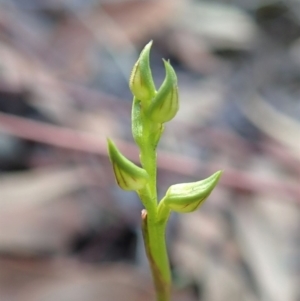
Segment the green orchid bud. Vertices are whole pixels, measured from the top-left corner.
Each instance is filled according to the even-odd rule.
[[[185,183],[173,185],[169,188],[165,196],[162,200],[159,205],[161,212],[167,208],[176,212],[182,213],[186,213],[195,211],[208,197],[218,182],[223,171],[218,171],[211,176],[201,181],[190,183]]]
[[[179,102],[177,81],[177,77],[175,72],[173,68],[168,61],[164,60],[164,64],[166,72],[166,76],[164,81],[153,100],[149,108],[147,113],[149,117],[152,120],[159,123],[164,123],[174,118],[179,109]]]
[[[156,91],[155,89],[155,85],[153,81],[152,74],[150,66],[150,50],[152,45],[152,41],[146,45],[142,51],[138,60],[135,64],[132,71],[129,82],[129,86],[132,93],[137,99],[143,102],[146,101],[150,102],[155,95]]]
[[[136,191],[142,189],[147,183],[149,178],[148,173],[144,169],[139,167],[123,156],[112,141],[108,139],[108,151],[111,163],[112,163],[115,176],[117,182],[120,187],[125,190],[131,190]]]

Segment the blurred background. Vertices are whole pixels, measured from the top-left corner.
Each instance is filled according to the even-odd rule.
[[[158,86],[165,76],[161,58],[170,59],[178,74],[181,108],[175,119],[168,123],[159,147],[159,196],[172,184],[199,180],[220,169],[225,170],[221,182],[200,211],[187,215],[173,215],[168,226],[168,242],[174,282],[173,301],[300,301],[300,52],[300,0],[226,0],[220,1],[170,0],[0,0],[0,301],[80,301],[155,300],[140,230],[140,212],[142,207],[135,193],[124,192],[116,186],[106,151],[106,137],[111,137],[126,155],[137,162],[138,152],[131,137],[130,116],[132,97],[128,87],[128,77],[140,51],[149,40],[154,40],[151,56],[152,71]]]

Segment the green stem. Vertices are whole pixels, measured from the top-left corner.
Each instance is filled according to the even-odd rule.
[[[165,239],[165,235],[166,221],[163,223],[153,223],[153,221],[148,214],[146,210],[142,210],[142,228],[145,247],[146,252],[150,266],[155,287],[157,297],[157,301],[169,301],[170,297],[171,279],[169,263],[166,246]]]
[[[170,301],[171,276],[168,255],[166,246],[165,235],[166,226],[169,215],[168,213],[165,218],[158,220],[157,201],[156,172],[157,167],[156,158],[156,145],[153,144],[153,134],[150,122],[145,118],[143,118],[143,132],[144,142],[140,148],[141,153],[140,154],[142,165],[149,175],[149,181],[145,188],[138,192],[141,199],[146,208],[142,213],[142,222],[143,234],[146,252],[149,261],[157,297],[157,301]]]
[[[157,196],[156,177],[157,161],[156,163],[157,156],[156,151],[156,147],[153,143],[153,139],[152,126],[151,121],[147,119],[147,117],[143,114],[142,113],[143,127],[143,137],[144,139],[143,144],[140,148],[140,152],[141,160],[142,165],[149,175],[149,183],[148,183],[150,191],[151,197],[152,197],[155,204],[156,206],[157,204]]]
[[[151,149],[151,145],[147,144],[146,147],[141,148],[141,161],[144,168],[147,172],[149,175],[149,181],[148,185],[150,194],[152,199],[152,201],[155,205],[156,207],[157,203],[157,198],[156,177],[156,150],[152,151]]]

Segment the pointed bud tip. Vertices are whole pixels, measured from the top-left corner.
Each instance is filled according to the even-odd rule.
[[[151,40],[145,45],[144,50],[147,49],[151,50],[149,49],[151,48],[153,44],[153,40]]]
[[[163,58],[162,60],[164,64],[165,67],[168,65],[172,67],[170,61],[170,59],[167,59],[167,60]]]
[[[220,178],[223,173],[223,170],[220,170],[214,173],[214,174],[209,177],[209,178],[213,178],[216,180],[214,181],[219,181]]]
[[[116,150],[116,146],[110,138],[105,139],[107,140],[107,144],[108,152],[110,159],[111,161],[112,159],[113,154]]]

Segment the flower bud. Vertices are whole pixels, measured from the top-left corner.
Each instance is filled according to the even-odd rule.
[[[159,123],[164,123],[173,119],[178,111],[179,107],[178,89],[177,82],[177,77],[175,72],[173,68],[168,61],[164,60],[164,64],[166,72],[166,76],[164,81],[153,100],[151,104],[147,113],[149,117],[152,120]]]
[[[176,212],[182,213],[186,213],[195,211],[207,198],[210,194],[218,182],[220,178],[222,171],[218,171],[211,176],[201,181],[190,183],[185,183],[173,185],[169,188],[159,207],[163,208],[164,206]]]
[[[108,139],[108,151],[111,163],[112,163],[115,176],[117,182],[120,187],[125,190],[132,190],[136,191],[144,187],[147,183],[149,178],[148,173],[144,169],[139,167],[123,156],[112,141]]]
[[[132,93],[138,100],[143,101],[149,101],[154,97],[156,92],[154,84],[150,67],[150,50],[152,45],[152,41],[146,45],[142,51],[138,60],[135,64],[131,73],[129,84],[130,89]]]

